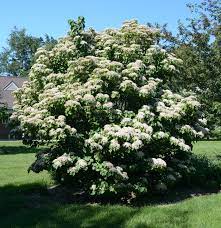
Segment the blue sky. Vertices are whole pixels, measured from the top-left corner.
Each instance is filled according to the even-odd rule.
[[[102,30],[109,27],[119,27],[123,21],[136,18],[141,23],[151,22],[168,23],[170,29],[174,32],[176,31],[177,21],[179,19],[184,20],[189,16],[189,12],[186,7],[186,3],[191,2],[198,2],[201,0],[105,0],[34,0],[1,0],[0,5],[1,10],[0,17],[0,48],[6,45],[6,40],[12,28],[16,26],[19,28],[26,28],[28,33],[37,36],[42,36],[47,33],[57,38],[65,35],[68,29],[67,20],[71,18],[73,19],[79,16],[85,16],[87,27],[93,27],[98,30]]]

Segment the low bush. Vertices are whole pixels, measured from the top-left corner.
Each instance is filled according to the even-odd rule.
[[[211,132],[211,134],[210,134],[212,138],[217,140],[221,140],[221,126],[216,126]]]

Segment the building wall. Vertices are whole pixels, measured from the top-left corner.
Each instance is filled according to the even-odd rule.
[[[29,78],[17,77],[6,77],[0,76],[0,104],[2,104],[6,105],[7,108],[10,116],[11,112],[12,113],[14,98],[12,92],[19,88],[21,88],[24,82],[29,80],[27,79]],[[0,120],[0,139],[7,139],[10,137],[10,133],[12,129],[9,128],[7,122],[9,121],[5,121],[1,122]]]
[[[9,118],[13,111],[12,109],[8,109],[7,112],[8,113],[6,117],[5,115],[5,118],[0,121],[0,139],[10,139],[10,135],[11,129],[9,126]]]
[[[4,123],[0,123],[0,139],[8,139],[9,137],[10,129],[6,126],[8,125]]]

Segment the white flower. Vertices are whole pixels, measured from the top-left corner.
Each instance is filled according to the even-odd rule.
[[[153,77],[149,78],[148,82],[144,86],[140,87],[140,91],[139,92],[140,96],[144,97],[148,97],[149,95],[154,93],[156,90],[160,82],[161,84],[162,80],[153,78],[151,78]]]
[[[67,102],[66,100],[65,106],[68,107],[72,107],[76,108],[81,106],[79,102],[74,100],[68,100]]]
[[[121,124],[124,124],[122,125],[126,124],[124,125],[129,124],[132,122],[132,119],[127,117],[128,118],[123,118],[121,122]]]
[[[109,167],[107,168],[111,169],[115,166],[110,162],[106,161],[104,163],[106,167]]]
[[[123,92],[126,91],[130,90],[133,91],[137,91],[138,89],[137,84],[130,80],[126,80],[124,81],[120,84],[120,87]]]
[[[154,135],[154,138],[159,139],[168,138],[169,136],[169,134],[162,131],[158,131],[160,132],[156,132]]]
[[[109,95],[107,94],[98,93],[96,96],[96,99],[101,102],[107,102],[109,99]]]
[[[90,189],[93,191],[97,190],[96,189],[96,185],[94,184],[92,185],[91,185]]]
[[[143,112],[139,112],[136,117],[137,117],[138,120],[143,120],[145,117],[145,113]]]
[[[76,162],[76,166],[78,166],[83,169],[86,167],[87,167],[87,163],[84,159],[80,159]]]
[[[107,109],[111,109],[113,107],[113,103],[112,102],[108,102],[104,104],[103,107]]]
[[[169,65],[168,68],[169,70],[174,71],[176,70],[176,67],[173,65]]]
[[[163,169],[167,167],[167,165],[165,161],[163,159],[159,158],[153,158],[149,161],[151,161],[152,168],[155,169]]]
[[[91,104],[95,103],[95,99],[93,95],[89,94],[85,94],[83,98],[83,100],[87,103]]]
[[[109,147],[111,151],[116,151],[120,149],[120,145],[117,140],[113,139],[110,141],[110,146]]]
[[[73,176],[75,175],[78,170],[76,167],[71,167],[67,170],[67,174],[68,173]]]
[[[191,149],[189,145],[186,145],[183,139],[178,139],[172,136],[171,138],[170,136],[170,141],[171,145],[174,145],[180,147],[181,150],[186,151],[190,151]]]
[[[111,98],[115,99],[113,98],[119,98],[120,95],[118,91],[112,91],[111,96]]]
[[[121,175],[123,179],[129,179],[127,172],[121,172]]]
[[[201,118],[203,119],[198,119],[199,123],[203,125],[203,126],[207,125],[207,121],[206,118]]]
[[[62,166],[70,163],[71,161],[72,163],[72,159],[71,159],[69,154],[64,153],[63,155],[57,158],[52,161],[52,164],[55,169],[62,167]]]
[[[143,145],[143,142],[140,140],[136,140],[136,141],[132,143],[132,149],[136,150],[140,149]]]
[[[123,148],[124,147],[128,149],[131,149],[132,148],[132,144],[128,142],[126,142],[123,144]]]
[[[101,144],[104,145],[108,143],[108,138],[105,136],[104,135],[101,139]]]

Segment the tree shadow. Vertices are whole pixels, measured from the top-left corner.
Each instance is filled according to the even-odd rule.
[[[112,199],[112,205],[111,201],[105,202],[97,202],[79,194],[74,194],[69,190],[62,186],[58,186],[49,190],[46,185],[39,183],[0,186],[0,227],[10,227],[14,226],[19,227],[104,227],[122,227],[134,218],[138,218],[142,212],[146,217],[151,210],[151,217],[154,213],[155,218],[161,215],[158,212],[160,205],[164,206],[182,201],[188,198],[219,192],[221,180],[221,166],[211,163],[206,157],[193,157],[193,162],[197,168],[196,173],[187,176],[185,182],[169,193],[163,193],[160,195],[154,195],[144,196],[129,206],[115,204],[116,200]],[[178,209],[174,207],[167,207],[162,210],[164,218],[168,218],[172,223],[177,224],[177,220],[175,220],[174,215],[177,209],[179,223],[185,224],[191,210]],[[135,227],[156,227],[154,219],[149,221],[137,221]],[[158,206],[155,208],[145,207],[154,205]]]
[[[43,149],[41,148],[34,148],[28,147],[24,145],[14,146],[10,146],[11,145],[7,146],[0,146],[0,155],[9,154],[16,154],[31,153],[36,153]]]
[[[19,227],[88,227],[120,227],[137,212],[137,209],[126,207],[121,207],[117,205],[113,206],[107,205],[83,204],[71,204],[57,200],[49,194],[46,187],[40,184],[28,184],[19,186],[9,185],[0,188],[0,227],[10,227],[14,226]]]
[[[142,198],[143,199],[140,198],[132,204],[135,206],[141,207],[142,206],[148,206],[146,205],[152,206],[174,204],[181,202],[187,199],[190,199],[196,197],[213,194],[216,194],[220,192],[220,190],[211,188],[205,188],[194,186],[192,187],[178,187],[166,193],[162,194],[157,194],[147,195]]]
[[[216,158],[219,160],[221,160],[221,153],[220,151],[218,155],[216,155]]]
[[[191,208],[186,208],[171,206],[171,202],[174,203],[185,199],[192,196],[185,194],[174,201],[166,200],[166,196],[156,199],[152,198],[152,202],[146,198],[143,198],[143,205],[132,205],[106,204],[86,202],[82,202],[74,198],[70,200],[70,196],[60,197],[60,193],[66,194],[64,188],[58,187],[51,192],[48,190],[47,186],[41,183],[35,183],[33,184],[27,184],[18,186],[14,185],[8,185],[0,187],[0,227],[94,227],[98,228],[113,227],[127,227],[128,223],[132,227],[164,227],[165,223],[169,228],[171,224],[182,224],[182,227],[187,227],[186,224],[189,215],[193,213]],[[156,205],[156,207],[151,207],[152,205]]]

